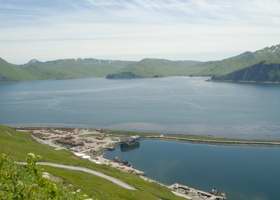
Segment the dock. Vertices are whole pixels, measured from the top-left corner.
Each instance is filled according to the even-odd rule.
[[[183,185],[176,183],[170,186],[169,187],[175,195],[182,197],[189,200],[226,200],[226,194],[224,193],[220,193],[215,189],[213,189],[211,193],[203,191],[193,188]]]

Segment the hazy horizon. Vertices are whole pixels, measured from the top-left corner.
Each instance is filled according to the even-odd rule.
[[[1,26],[0,39],[1,43],[0,52],[0,57],[12,63],[23,64],[34,58],[44,61],[67,58],[89,58],[123,60],[140,60],[144,58],[161,58],[175,60],[196,60],[201,61],[216,60],[237,55],[246,51],[254,51],[271,45],[279,44],[280,26],[280,0],[270,0],[265,2],[261,0],[254,0],[247,2],[240,0],[233,1],[227,0],[161,0],[121,0],[117,1],[111,0],[104,1],[100,0],[55,0],[51,1],[43,0],[14,0],[8,1],[0,0],[0,20]]]

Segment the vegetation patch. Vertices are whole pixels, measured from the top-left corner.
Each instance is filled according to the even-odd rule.
[[[41,169],[36,165],[36,161],[40,158],[31,153],[29,153],[26,160],[27,165],[20,165],[13,160],[8,156],[4,154],[0,154],[0,199],[15,199],[38,200],[38,199],[45,200],[50,199],[73,200],[82,200],[89,199],[86,194],[82,194],[80,190],[76,190],[73,186],[69,185],[65,185],[59,182],[54,182],[43,176]]]

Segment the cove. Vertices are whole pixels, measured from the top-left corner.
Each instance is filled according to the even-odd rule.
[[[112,159],[116,156],[131,163],[135,167],[145,172],[146,176],[152,178],[168,185],[172,184],[176,182],[208,191],[215,187],[227,193],[228,199],[233,200],[279,200],[280,161],[279,157],[280,153],[280,147],[251,146],[217,145],[199,144],[171,141],[149,140],[142,140],[138,148],[127,150],[123,150],[119,147],[114,151],[106,152],[105,157]]]

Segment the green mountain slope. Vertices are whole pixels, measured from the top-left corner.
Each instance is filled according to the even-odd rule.
[[[280,44],[275,46],[269,47],[253,52],[246,52],[236,56],[222,60],[205,62],[189,61],[172,61],[160,59],[145,59],[127,66],[120,71],[124,72],[128,72],[132,73],[136,76],[144,77],[165,76],[191,75],[198,76],[204,76],[223,75],[251,66],[260,62],[265,61],[271,63],[280,63]]]
[[[26,80],[33,79],[32,75],[24,70],[23,70],[17,66],[9,63],[4,60],[0,58],[0,81],[3,80]]]
[[[34,62],[30,62],[20,67],[23,69],[23,70],[37,79],[68,79],[74,78],[97,77],[104,77],[109,73],[113,73],[118,71],[122,68],[133,62],[129,61],[114,61],[108,60],[86,59],[66,59],[62,60],[58,60],[45,62],[40,62],[36,61]]]
[[[230,73],[226,75],[212,77],[212,80],[224,81],[245,82],[280,82],[280,64],[269,64],[262,62],[257,64],[256,64],[246,68]]]
[[[0,58],[0,80],[33,80],[56,79],[68,79],[75,78],[98,77],[103,77],[110,73],[118,72],[122,68],[134,62],[130,61],[106,60],[88,59],[66,59],[44,62],[40,62],[36,60],[32,60],[26,64],[22,65],[15,65],[11,64]]]
[[[269,47],[253,52],[246,52],[237,56],[226,59],[219,61],[206,62],[199,66],[204,66],[204,70],[200,71],[199,75],[223,75],[242,69],[264,61],[268,63],[280,63],[280,45],[276,45],[276,46]]]

